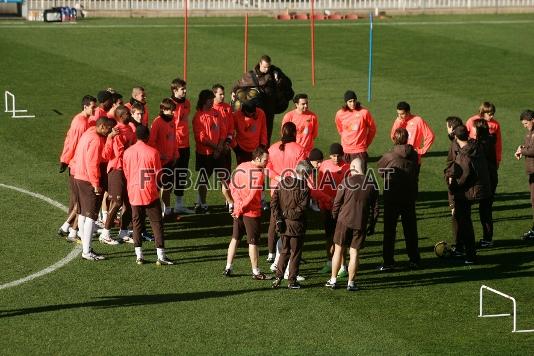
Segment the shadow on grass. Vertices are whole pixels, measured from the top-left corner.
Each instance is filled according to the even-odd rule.
[[[99,300],[86,302],[42,306],[9,310],[0,310],[0,318],[4,318],[43,313],[60,311],[72,309],[89,308],[103,309],[112,308],[133,307],[138,306],[171,303],[195,301],[208,299],[230,297],[255,292],[270,290],[268,285],[263,288],[257,288],[245,290],[229,291],[206,291],[186,293],[157,294],[149,295],[110,296],[99,297]]]

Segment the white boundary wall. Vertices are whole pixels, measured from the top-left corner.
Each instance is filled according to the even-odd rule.
[[[240,11],[254,13],[254,12],[284,10],[293,11],[310,9],[310,4],[308,0],[27,0],[29,10],[42,10],[54,7],[65,6],[74,7],[83,6],[83,10],[106,10],[121,11],[144,10],[183,10],[185,1],[189,1],[188,8],[192,11],[198,10],[219,12],[226,11]],[[534,0],[315,0],[315,6],[316,10],[338,10],[342,11],[355,10],[368,10],[373,9],[402,11],[409,10],[442,9],[458,10],[479,9],[489,8],[494,9],[519,8],[534,7]]]

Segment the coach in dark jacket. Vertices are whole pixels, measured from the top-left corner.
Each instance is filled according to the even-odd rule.
[[[480,146],[474,141],[468,139],[468,131],[464,125],[460,125],[454,129],[455,138],[460,148],[456,156],[453,164],[446,170],[445,175],[448,186],[454,200],[454,215],[458,224],[458,239],[465,247],[465,252],[466,256],[465,263],[470,264],[475,263],[476,255],[475,238],[471,216],[471,206],[473,203],[490,197],[490,187],[489,174],[486,159]]]
[[[384,222],[383,255],[384,264],[379,268],[384,271],[392,269],[394,265],[394,248],[396,236],[396,228],[399,215],[401,216],[407,252],[410,260],[410,267],[415,268],[419,267],[420,257],[418,243],[417,221],[415,208],[418,189],[417,169],[418,161],[417,153],[411,145],[407,144],[408,138],[408,131],[403,128],[398,128],[394,134],[394,141],[395,145],[391,151],[384,154],[378,163],[379,172],[384,178],[384,190],[383,194],[384,204]]]
[[[333,241],[335,245],[332,261],[331,277],[326,283],[326,287],[335,289],[337,286],[337,274],[341,265],[341,259],[346,246],[350,246],[350,260],[348,268],[348,277],[347,290],[354,291],[358,289],[354,281],[358,269],[359,255],[359,251],[362,247],[366,237],[366,233],[370,210],[370,207],[375,205],[378,194],[376,182],[366,179],[364,168],[364,163],[360,158],[356,158],[351,162],[350,169],[350,175],[344,179],[337,191],[332,210],[332,217],[337,221]]]
[[[300,286],[297,280],[301,258],[303,242],[306,229],[306,218],[305,213],[309,202],[310,192],[306,179],[312,171],[314,169],[308,161],[300,161],[295,168],[296,174],[296,178],[287,175],[279,184],[275,190],[271,199],[271,207],[273,216],[276,220],[277,230],[280,235],[281,243],[281,249],[276,272],[276,278],[273,284],[273,288],[278,288],[282,280],[289,260],[289,265],[288,288],[297,290]]]
[[[526,172],[529,177],[530,194],[533,216],[532,228],[524,234],[522,238],[525,240],[534,240],[534,111],[530,110],[525,110],[520,116],[520,120],[523,126],[527,131],[524,141],[524,144],[519,146],[515,153],[516,160],[517,159],[525,158],[525,164]]]

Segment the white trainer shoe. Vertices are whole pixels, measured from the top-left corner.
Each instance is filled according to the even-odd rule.
[[[93,261],[97,261],[104,260],[105,258],[104,256],[100,255],[97,254],[92,251],[87,254],[82,253],[81,257],[86,260]]]
[[[119,243],[118,241],[113,239],[109,236],[105,236],[101,235],[99,238],[99,241],[102,243],[110,245],[118,245]]]

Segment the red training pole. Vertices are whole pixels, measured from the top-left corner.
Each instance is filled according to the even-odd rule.
[[[315,19],[314,4],[314,0],[310,0],[311,6],[311,20],[310,24],[311,30],[311,68],[312,86],[315,86],[316,81],[315,80]]]
[[[184,0],[184,38],[183,59],[183,80],[186,81],[187,79],[187,58],[188,36],[188,0]]]
[[[248,69],[248,13],[246,13],[245,16],[244,38],[244,68],[243,72],[246,73]]]

